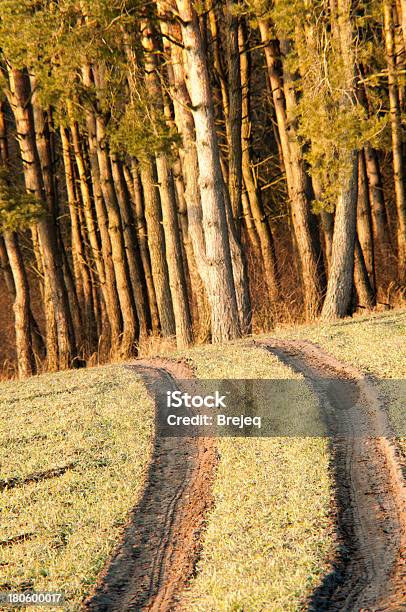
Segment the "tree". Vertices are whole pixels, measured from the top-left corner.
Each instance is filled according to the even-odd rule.
[[[215,343],[239,337],[240,333],[229,240],[228,241],[226,211],[219,153],[214,124],[213,107],[210,92],[209,78],[196,10],[190,0],[177,0],[176,5],[182,21],[182,35],[188,69],[186,83],[191,102],[196,134],[196,147],[199,172],[199,185],[205,246],[206,272],[205,276],[207,293],[211,308],[212,326],[212,338]]]
[[[384,25],[386,52],[388,69],[388,78],[392,144],[393,166],[397,213],[397,231],[398,265],[399,276],[401,280],[406,280],[406,209],[405,174],[403,164],[402,137],[401,112],[400,108],[398,82],[395,55],[394,39],[393,4],[392,0],[384,0],[383,6],[384,14]]]
[[[267,17],[259,17],[258,22],[264,49],[277,122],[291,207],[292,220],[295,234],[295,241],[298,249],[306,314],[308,319],[314,318],[319,312],[321,304],[323,289],[322,257],[316,233],[315,221],[311,211],[310,205],[308,181],[305,169],[303,153],[299,139],[295,117],[297,116],[297,103],[294,79],[285,61],[282,75],[278,68],[282,58],[279,44],[277,40],[271,38],[269,21]],[[290,42],[284,39],[284,58],[288,55]]]
[[[48,283],[55,313],[56,328],[58,343],[58,363],[50,363],[48,354],[48,368],[53,369],[65,369],[70,366],[76,351],[72,334],[73,325],[62,271],[62,263],[57,248],[55,230],[49,215],[41,219],[38,224],[38,234],[46,279]],[[45,193],[40,161],[36,144],[32,107],[30,101],[31,90],[28,74],[24,71],[11,67],[9,69],[10,88],[7,92],[16,122],[18,138],[23,166],[26,189],[28,193],[45,203]]]
[[[354,255],[356,228],[356,209],[358,193],[358,154],[356,150],[346,147],[338,149],[341,165],[338,175],[339,191],[336,206],[330,270],[326,295],[321,315],[322,320],[326,320],[347,315],[350,303],[353,285]],[[355,64],[353,48],[353,29],[351,17],[351,0],[337,0],[336,7],[333,2],[332,19],[332,25],[336,33],[336,40],[342,63],[342,95],[339,109],[344,112],[354,104],[355,72]]]

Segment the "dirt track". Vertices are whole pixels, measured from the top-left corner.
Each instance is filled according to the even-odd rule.
[[[336,482],[338,509],[339,534],[342,546],[341,555],[333,572],[326,577],[310,602],[309,610],[371,611],[406,610],[406,493],[395,451],[390,441],[391,434],[386,415],[380,404],[373,384],[353,367],[344,365],[317,347],[305,341],[289,341],[271,340],[259,344],[295,370],[301,372],[309,380],[319,396],[327,427],[331,434],[332,465]],[[323,379],[345,381],[334,384],[322,385]],[[348,401],[348,395],[359,401]]]
[[[406,610],[406,493],[385,413],[381,406],[372,383],[351,366],[344,365],[317,347],[305,341],[269,340],[255,343],[260,350],[267,350],[308,379],[319,396],[322,412],[331,435],[331,463],[336,483],[337,519],[341,549],[332,571],[312,596],[308,609],[314,611],[365,611]],[[214,442],[203,438],[157,438],[143,496],[131,516],[121,543],[105,568],[93,595],[84,603],[84,610],[116,612],[149,610],[166,611],[175,609],[181,593],[193,575],[200,548],[205,515],[212,502],[211,490],[216,461]],[[182,364],[159,360],[150,360],[131,366],[146,384],[157,405],[165,405],[167,388],[177,389],[177,380],[191,378],[191,372]]]
[[[215,453],[212,441],[201,438],[174,438],[156,438],[151,462],[142,498],[132,513],[121,542],[104,570],[94,593],[84,604],[83,609],[100,612],[116,612],[150,610],[155,612],[172,610],[176,605],[177,597],[192,577],[199,554],[201,537],[206,512],[212,503],[211,488],[215,465]],[[129,366],[141,377],[158,406],[166,401],[166,390],[178,388],[174,377],[189,379],[192,373],[183,365],[159,360],[151,360]]]

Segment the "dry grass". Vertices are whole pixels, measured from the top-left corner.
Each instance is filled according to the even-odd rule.
[[[183,609],[189,611],[219,612],[244,611],[286,611],[302,609],[306,599],[328,569],[335,545],[333,529],[329,517],[332,492],[327,441],[320,438],[279,438],[222,438],[217,441],[220,458],[214,489],[215,505],[208,518],[208,524],[197,574],[183,600]],[[270,354],[236,343],[228,346],[194,348],[187,355],[194,365],[198,376],[202,378],[250,378],[271,379],[290,378],[300,382],[301,377],[291,371]],[[292,396],[286,397],[286,405],[299,405],[311,420],[318,420],[317,404],[311,391],[303,380],[303,384],[292,385]]]
[[[0,384],[0,404],[3,425],[0,434],[0,476],[2,486],[10,485],[2,492],[0,541],[1,590],[22,589],[65,591],[67,596],[67,610],[77,610],[82,600],[90,590],[118,538],[129,510],[136,502],[142,486],[150,455],[153,426],[153,408],[144,388],[131,372],[121,367],[110,366],[100,368],[40,376],[21,383],[13,382]],[[21,542],[12,540],[25,535]],[[54,473],[60,468],[60,476]]]

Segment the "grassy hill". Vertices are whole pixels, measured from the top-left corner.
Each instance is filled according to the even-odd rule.
[[[153,435],[153,404],[136,374],[122,366],[110,366],[35,377],[23,382],[0,383],[0,486],[2,490],[0,543],[1,589],[66,590],[69,610],[78,610],[119,538],[129,512],[140,496],[151,452]],[[336,545],[334,530],[334,494],[329,464],[328,440],[321,438],[289,438],[223,438],[218,440],[219,461],[214,489],[215,504],[208,517],[202,553],[195,577],[183,599],[183,609],[199,611],[276,610],[298,610],[330,566]],[[311,339],[340,359],[380,378],[400,379],[406,375],[405,351],[406,311],[322,325],[275,331],[276,336]],[[305,414],[317,420],[317,400],[303,379],[273,356],[242,341],[223,346],[204,346],[173,354],[168,358],[186,358],[200,378],[287,378],[303,382],[299,395],[285,398],[292,404],[300,402]],[[399,414],[404,386],[400,385],[398,394],[391,403],[392,416]],[[405,438],[399,444],[406,450]]]

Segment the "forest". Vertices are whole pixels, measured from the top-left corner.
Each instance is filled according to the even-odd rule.
[[[271,329],[276,325],[342,318],[355,313],[396,306],[406,299],[406,218],[404,121],[406,100],[406,0],[0,0],[0,202],[1,326],[12,320],[11,347],[0,359],[11,364],[6,372],[23,378],[39,372],[60,370],[135,357],[152,338],[173,341],[179,349],[203,342],[221,343]]]

